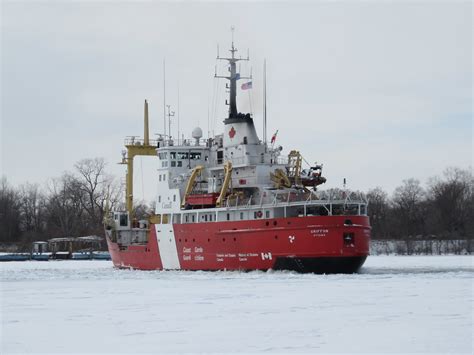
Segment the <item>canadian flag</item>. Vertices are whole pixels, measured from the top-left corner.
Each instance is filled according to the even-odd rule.
[[[278,133],[278,129],[274,134],[271,139],[271,144],[273,144],[276,140],[277,135]]]
[[[272,260],[272,255],[269,251],[269,253],[261,253],[262,260]]]

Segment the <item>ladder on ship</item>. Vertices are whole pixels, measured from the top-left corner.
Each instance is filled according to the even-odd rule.
[[[302,158],[301,154],[296,150],[292,150],[288,155],[288,166],[289,164],[288,172],[288,176],[295,186],[301,186],[302,184],[301,180]]]

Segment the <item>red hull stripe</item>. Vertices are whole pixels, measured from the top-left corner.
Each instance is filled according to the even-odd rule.
[[[214,270],[265,270],[274,268],[277,260],[288,258],[361,258],[362,262],[369,253],[370,229],[368,217],[364,216],[310,216],[279,219],[221,222],[157,225],[151,225],[149,239],[146,245],[130,246],[122,249],[117,244],[107,240],[114,265],[118,267],[127,267],[146,270],[157,269]],[[287,265],[284,261],[277,265]],[[349,218],[352,225],[346,223]]]

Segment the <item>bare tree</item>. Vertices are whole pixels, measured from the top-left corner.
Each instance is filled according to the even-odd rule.
[[[53,179],[49,185],[49,196],[47,205],[48,223],[48,229],[53,236],[79,236],[84,229],[83,218],[83,209],[81,203],[81,192],[78,181],[72,175],[65,173],[61,178]]]
[[[44,196],[41,192],[38,184],[33,184],[27,183],[20,186],[19,189],[20,211],[21,219],[21,231],[27,231],[40,232],[44,225],[42,218],[44,210]]]
[[[425,192],[418,180],[411,178],[412,179],[403,180],[403,184],[395,189],[392,199],[394,217],[398,220],[394,223],[398,226],[400,232],[406,236],[412,236],[423,233],[424,229],[424,211],[425,207],[424,203],[425,197]]]
[[[78,182],[78,186],[83,193],[81,196],[81,204],[91,219],[94,223],[100,216],[102,209],[104,199],[104,178],[105,160],[102,158],[96,158],[94,159],[83,159],[75,164],[75,170],[79,173]]]
[[[464,170],[452,167],[445,170],[442,178],[437,177],[430,179],[428,192],[429,196],[431,214],[433,217],[430,224],[432,229],[453,237],[461,237],[472,236],[474,208],[474,182],[472,174],[469,170]]]
[[[102,229],[102,224],[106,203],[108,203],[108,207],[112,210],[121,198],[120,188],[113,177],[105,172],[106,163],[103,158],[95,158],[93,159],[84,159],[75,164],[75,168],[78,174],[77,179],[78,187],[82,193],[79,196],[81,204],[88,216],[89,220],[90,233],[99,233]]]
[[[389,223],[389,217],[390,211],[388,198],[388,194],[380,187],[376,187],[376,188],[369,190],[366,195],[369,202],[368,210],[368,214],[370,218],[372,229],[372,234],[374,238],[386,238],[388,234],[387,224]]]
[[[18,193],[9,185],[5,176],[2,176],[0,183],[0,241],[5,242],[14,241],[18,239],[20,235],[20,215],[19,210],[20,206],[19,204]]]

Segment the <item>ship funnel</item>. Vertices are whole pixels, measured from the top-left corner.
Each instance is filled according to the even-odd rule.
[[[148,103],[146,99],[145,98],[144,109],[144,145],[147,146],[149,145],[149,129],[148,110]]]

